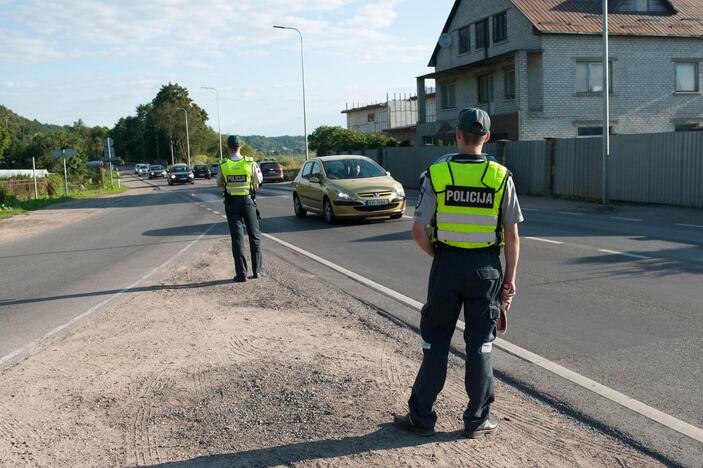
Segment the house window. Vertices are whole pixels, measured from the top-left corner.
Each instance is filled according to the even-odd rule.
[[[699,92],[698,67],[698,63],[694,62],[680,62],[675,64],[675,92]]]
[[[475,44],[476,49],[481,49],[487,47],[487,39],[488,19],[475,23]]]
[[[576,130],[579,137],[599,136],[603,136],[603,126],[590,126],[588,127],[580,127]],[[609,129],[610,134],[613,134],[613,128],[612,125]]]
[[[375,113],[370,113],[368,114],[367,115],[367,121],[368,123],[372,123],[375,122]]]
[[[440,85],[441,107],[443,109],[452,109],[456,107],[456,98],[455,83],[445,84]]]
[[[507,12],[503,12],[493,16],[493,42],[495,43],[507,40]]]
[[[470,52],[471,48],[470,31],[470,26],[466,26],[458,30],[459,40],[459,53],[462,54]]]
[[[670,6],[666,0],[623,0],[615,7],[614,11],[620,13],[657,13],[664,14],[672,12]]]
[[[478,77],[478,103],[483,104],[493,102],[493,74],[486,74]]]
[[[514,69],[504,70],[504,98],[507,100],[515,99],[516,95],[516,78]]]
[[[676,124],[675,127],[675,132],[695,131],[703,129],[699,124],[693,123],[684,123],[680,124]]]
[[[577,62],[576,67],[576,91],[582,93],[600,93],[603,89],[603,67],[601,62]],[[609,93],[613,93],[613,66],[611,61],[609,64]]]

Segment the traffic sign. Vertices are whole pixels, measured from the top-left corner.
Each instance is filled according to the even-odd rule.
[[[59,149],[55,150],[52,150],[50,154],[51,154],[52,157],[62,158],[60,157],[71,157],[76,156],[77,153],[75,149]]]

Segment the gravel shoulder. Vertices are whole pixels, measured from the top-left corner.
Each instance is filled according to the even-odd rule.
[[[658,461],[543,404],[499,381],[494,412],[501,426],[496,436],[472,441],[461,437],[464,401],[463,360],[451,355],[448,381],[438,403],[440,435],[427,439],[398,432],[389,423],[394,412],[403,412],[421,356],[419,339],[413,331],[389,320],[318,276],[302,271],[284,259],[266,255],[267,277],[237,285],[223,279],[233,276],[228,241],[218,239],[198,260],[175,269],[170,277],[128,297],[63,336],[42,342],[27,358],[0,373],[0,466],[124,466],[170,464],[177,466],[586,466],[658,466]]]

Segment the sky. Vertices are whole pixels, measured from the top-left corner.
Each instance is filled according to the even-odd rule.
[[[81,118],[87,125],[113,126],[120,117],[133,115],[136,106],[151,101],[162,85],[174,81],[188,88],[192,99],[208,112],[211,126],[217,131],[217,105],[214,93],[200,87],[217,87],[220,97],[220,118],[222,134],[303,135],[300,41],[296,32],[273,29],[275,23],[299,28],[304,36],[309,132],[320,125],[346,125],[342,111],[346,104],[385,101],[386,93],[415,93],[415,77],[433,71],[426,66],[454,0],[4,0],[0,0],[0,103],[26,117],[47,123],[70,124]]]

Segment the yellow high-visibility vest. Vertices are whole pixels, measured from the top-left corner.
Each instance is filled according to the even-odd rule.
[[[493,161],[487,161],[480,163],[461,163],[449,161],[433,164],[429,169],[430,179],[437,197],[437,208],[433,236],[433,241],[464,249],[474,249],[505,245],[501,215],[501,205],[505,187],[509,174],[507,168]]]
[[[241,160],[235,161],[228,159],[221,160],[219,164],[223,180],[226,193],[232,196],[249,196],[252,186],[252,174],[254,162],[248,158],[242,158]]]

